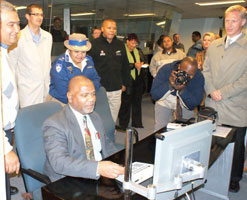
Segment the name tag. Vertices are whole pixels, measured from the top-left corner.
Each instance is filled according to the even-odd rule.
[[[104,51],[102,50],[101,49],[100,56],[105,56],[106,55]]]
[[[116,51],[116,56],[121,56],[121,50],[117,50],[119,51]]]

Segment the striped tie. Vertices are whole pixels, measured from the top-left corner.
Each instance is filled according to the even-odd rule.
[[[91,137],[91,135],[87,125],[87,118],[85,115],[83,119],[84,133],[85,142],[86,150],[86,155],[88,160],[95,160],[93,148]]]

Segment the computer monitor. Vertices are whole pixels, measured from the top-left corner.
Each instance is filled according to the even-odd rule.
[[[155,158],[154,169],[153,184],[156,188],[156,200],[163,199],[173,199],[189,191],[194,187],[195,188],[200,185],[204,184],[206,177],[207,172],[210,153],[212,134],[212,130],[213,126],[210,120],[200,122],[179,129],[166,132],[161,134],[161,139],[157,139],[156,142]]]

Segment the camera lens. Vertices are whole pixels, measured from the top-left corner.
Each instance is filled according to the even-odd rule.
[[[175,84],[178,85],[182,85],[184,82],[185,81],[183,76],[180,76],[175,79]]]

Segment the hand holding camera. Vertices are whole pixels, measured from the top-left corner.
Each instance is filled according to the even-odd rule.
[[[188,73],[184,71],[172,71],[170,76],[169,79],[171,85],[174,89],[178,90],[182,90],[190,80],[191,79]]]

